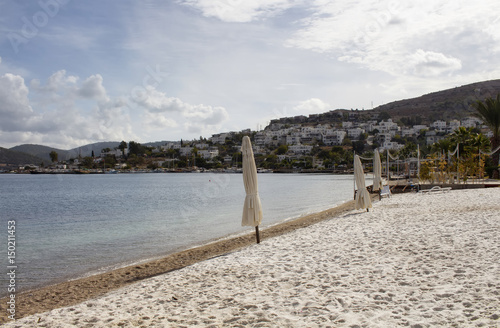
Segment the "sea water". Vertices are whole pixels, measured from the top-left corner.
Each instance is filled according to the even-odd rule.
[[[0,245],[5,251],[0,253],[1,266],[0,296],[7,295],[8,278],[6,274],[9,266],[16,265],[16,291],[34,288],[163,256],[173,252],[229,235],[252,231],[253,227],[241,227],[241,218],[245,194],[242,174],[192,173],[146,174],[64,175],[32,175],[0,174]],[[261,228],[286,220],[333,207],[353,198],[353,177],[348,175],[308,174],[258,174],[258,182],[264,217]],[[9,221],[15,225],[15,253],[14,258],[8,256]]]

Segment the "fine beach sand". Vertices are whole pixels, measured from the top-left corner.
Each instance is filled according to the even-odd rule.
[[[500,327],[500,187],[429,194],[402,194],[374,203],[371,212],[351,210],[352,203],[310,217],[318,223],[299,229],[308,219],[304,220],[287,233],[271,238],[273,233],[265,234],[260,245],[252,244],[253,236],[249,236],[229,253],[220,249],[220,255],[161,275],[149,274],[150,278],[137,281],[148,274],[143,273],[160,264],[150,263],[148,268],[127,268],[110,273],[123,287],[102,287],[114,284],[114,279],[104,276],[89,282],[72,282],[33,292],[25,298],[19,297],[19,309],[26,307],[25,313],[38,313],[5,325],[9,327],[295,327]],[[205,248],[211,258],[218,253]],[[92,290],[77,298],[84,288]],[[176,268],[175,261],[171,259],[171,270]],[[2,299],[2,310],[5,314],[5,303]],[[198,257],[203,259],[203,246]]]

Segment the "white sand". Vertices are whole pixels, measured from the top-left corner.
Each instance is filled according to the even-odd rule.
[[[412,194],[398,195],[375,203],[372,212],[355,211],[288,234],[268,240],[240,251],[206,261],[123,288],[99,298],[78,305],[28,317],[6,325],[12,327],[314,327],[500,327],[500,188],[458,191],[430,195]]]

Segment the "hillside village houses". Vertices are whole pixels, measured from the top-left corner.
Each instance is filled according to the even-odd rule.
[[[429,125],[400,126],[390,119],[380,121],[356,122],[348,121],[342,122],[341,127],[336,127],[331,124],[318,124],[314,126],[299,124],[285,124],[276,119],[264,130],[255,133],[253,145],[255,153],[265,153],[265,147],[274,148],[283,145],[288,145],[288,154],[279,156],[280,160],[298,155],[307,155],[312,149],[315,142],[321,142],[327,146],[342,145],[346,137],[353,141],[359,140],[364,133],[372,134],[380,140],[379,151],[392,150],[400,150],[404,145],[391,140],[397,135],[404,137],[419,137],[423,132],[428,146],[445,138],[446,134],[452,133],[461,126],[469,128],[484,128],[481,121],[476,118],[470,117],[461,121],[453,120],[449,122],[438,120]],[[223,144],[234,132],[214,134],[210,139],[215,144]]]

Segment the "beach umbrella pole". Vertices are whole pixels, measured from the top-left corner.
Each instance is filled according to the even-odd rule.
[[[255,229],[256,235],[256,239],[258,245],[260,243],[260,239],[259,226],[256,226]]]

